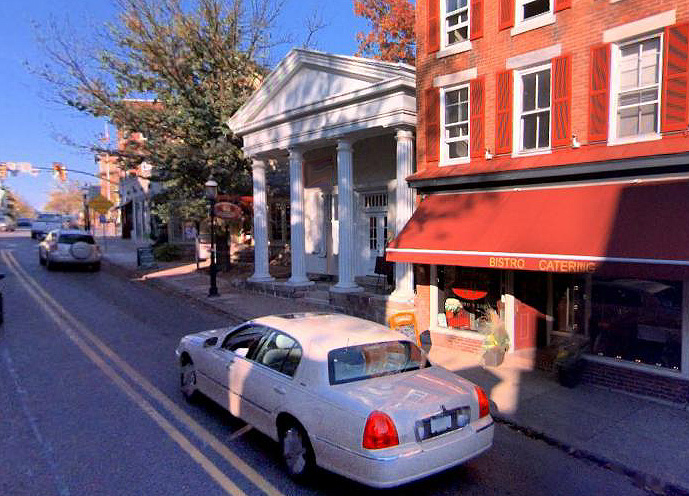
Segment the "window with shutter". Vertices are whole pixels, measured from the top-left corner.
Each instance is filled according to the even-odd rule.
[[[566,55],[553,59],[552,65],[553,74],[552,95],[552,147],[567,146],[570,142],[571,126],[571,55]]]
[[[496,142],[495,149],[495,153],[499,154],[504,153],[511,153],[512,149],[512,70],[507,70],[497,74],[496,79],[496,131],[495,138]]]
[[[440,91],[435,88],[429,88],[425,90],[424,106],[425,104],[425,126],[426,162],[437,162],[439,159],[440,121]]]
[[[472,158],[483,158],[485,151],[485,135],[484,131],[485,123],[485,89],[484,76],[471,81],[470,89],[470,103],[471,113],[470,124],[471,150],[470,154]]]
[[[590,71],[589,102],[589,121],[588,138],[589,142],[606,141],[608,134],[609,83],[610,61],[610,44],[596,46],[591,48]]]
[[[440,49],[440,9],[439,0],[427,0],[427,53],[430,54],[436,52]]]
[[[441,46],[444,48],[453,46],[470,40],[470,7],[469,0],[440,0],[441,4],[443,24],[442,27],[442,41]],[[471,6],[473,9],[473,0]]]
[[[551,131],[551,67],[549,63],[548,65],[517,71],[515,76],[516,106],[517,104],[515,121],[518,133],[518,142],[516,147],[519,152],[530,152],[548,150],[550,146]]]
[[[499,0],[499,29],[501,30],[509,28],[514,25],[514,21],[515,7],[514,0]]]
[[[441,117],[442,137],[441,164],[450,165],[467,162],[469,157],[470,143],[470,110],[469,85],[465,84],[456,87],[444,88],[441,93],[441,104],[442,112]]]
[[[662,132],[668,132],[686,130],[688,124],[689,64],[689,23],[684,23],[666,28],[665,35],[665,50],[664,71],[663,75],[664,83],[662,99]]]

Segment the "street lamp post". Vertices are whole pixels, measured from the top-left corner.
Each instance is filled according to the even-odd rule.
[[[217,197],[217,193],[218,185],[211,175],[205,185],[205,196],[209,203],[211,225],[210,223],[211,246],[210,251],[210,284],[208,296],[213,297],[218,296],[217,281],[215,236],[214,222],[215,220],[215,205]]]
[[[90,217],[88,203],[88,190],[84,188],[83,192],[83,196],[84,218],[84,228],[86,231],[90,231]]]

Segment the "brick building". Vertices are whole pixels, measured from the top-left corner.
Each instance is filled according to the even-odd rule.
[[[538,355],[564,341],[581,339],[589,342],[585,380],[676,401],[689,400],[689,152],[688,115],[689,1],[669,0],[421,0],[417,1],[417,171],[407,179],[418,195],[419,205],[411,219],[387,250],[389,260],[414,263],[418,314],[435,339],[469,350],[480,349],[483,337],[479,332],[481,316],[490,308],[500,311],[511,339],[511,351]],[[444,313],[446,299],[457,298],[463,308],[456,314]]]

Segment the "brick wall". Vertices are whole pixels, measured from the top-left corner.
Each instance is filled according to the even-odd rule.
[[[677,22],[689,22],[689,3],[685,0],[624,0],[614,3],[604,0],[574,0],[571,8],[556,13],[556,23],[527,32],[511,36],[510,29],[498,30],[498,0],[484,0],[483,36],[472,42],[472,50],[466,52],[437,59],[435,53],[427,55],[427,0],[418,0],[416,12],[417,46],[417,162],[419,170],[437,165],[426,163],[425,108],[424,90],[432,87],[435,76],[453,73],[476,66],[479,76],[485,75],[485,143],[487,148],[494,150],[495,142],[495,115],[496,73],[504,69],[507,58],[560,43],[562,47],[562,54],[572,54],[572,115],[571,130],[585,147],[587,141],[589,109],[588,103],[590,47],[602,43],[604,30],[666,11],[675,9]],[[689,140],[685,149],[689,149]]]

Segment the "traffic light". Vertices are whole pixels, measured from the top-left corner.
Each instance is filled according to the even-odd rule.
[[[66,167],[62,164],[58,162],[54,162],[53,165],[54,177],[57,179],[62,182],[66,182],[67,176],[67,172]]]

